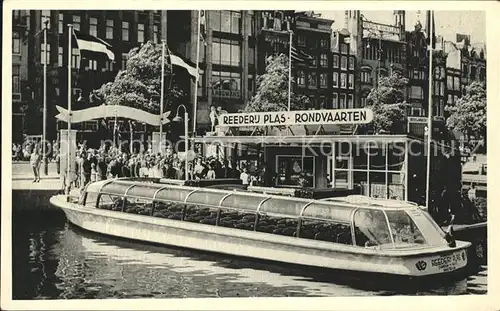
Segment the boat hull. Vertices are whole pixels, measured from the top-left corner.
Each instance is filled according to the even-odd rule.
[[[342,245],[319,241],[282,236],[250,231],[239,230],[141,215],[117,212],[86,207],[67,202],[65,195],[51,197],[51,203],[64,211],[69,222],[86,230],[117,237],[159,244],[252,258],[282,262],[292,264],[344,270],[416,277],[443,274],[461,270],[467,265],[466,248],[471,244],[467,242],[458,242],[457,248],[449,249],[439,248],[414,250],[400,250],[384,251],[347,245]]]

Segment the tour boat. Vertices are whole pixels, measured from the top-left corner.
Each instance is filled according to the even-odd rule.
[[[86,230],[117,237],[198,250],[315,267],[413,277],[437,275],[459,271],[467,265],[467,248],[472,244],[464,241],[456,241],[438,226],[426,211],[414,204],[403,201],[374,199],[360,196],[349,196],[317,200],[259,193],[241,190],[221,189],[119,179],[91,183],[82,191],[77,201],[66,195],[51,196],[50,202],[64,211],[69,222]]]

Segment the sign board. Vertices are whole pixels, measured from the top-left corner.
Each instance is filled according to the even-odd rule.
[[[368,29],[377,32],[382,32],[394,34],[398,34],[399,36],[400,30],[399,28],[395,26],[377,23],[367,21],[363,21],[362,26],[364,29]]]
[[[365,124],[370,123],[373,119],[373,112],[371,109],[364,108],[360,109],[341,109],[319,110],[293,111],[268,112],[246,113],[230,113],[219,116],[219,125],[226,127],[271,126],[311,125],[332,124]]]
[[[408,122],[413,123],[426,123],[428,122],[428,118],[426,117],[408,117]]]

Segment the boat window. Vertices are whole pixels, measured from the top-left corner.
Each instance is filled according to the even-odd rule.
[[[175,187],[169,187],[158,191],[158,192],[155,198],[155,200],[169,201],[184,202],[186,198],[193,190],[194,189]]]
[[[414,222],[410,217],[405,211],[386,211],[387,217],[388,218],[395,245],[399,246],[407,244],[426,244],[426,241],[422,234]]]
[[[116,211],[121,211],[123,206],[123,198],[119,196],[106,194],[103,194],[99,196],[98,208]]]
[[[260,211],[263,212],[278,214],[289,215],[293,217],[299,217],[303,207],[310,201],[306,200],[298,200],[294,198],[290,199],[281,197],[274,197],[265,201],[262,205]]]
[[[296,218],[278,217],[266,215],[259,215],[259,218],[256,231],[288,236],[292,237],[296,235],[298,221]]]
[[[129,197],[127,197],[127,200],[125,204],[125,209],[123,210],[127,213],[131,213],[143,215],[151,215],[152,209],[152,200],[139,198]]]
[[[88,207],[95,207],[97,206],[97,202],[98,194],[94,192],[88,192],[85,199],[85,206]]]
[[[183,209],[184,209],[185,204],[174,202],[155,202],[153,216],[158,217],[177,220],[182,220]]]
[[[347,224],[342,224],[319,220],[309,219],[303,219],[301,225],[299,235],[300,238],[312,239],[317,240],[337,243],[344,244],[352,245],[351,225]]]
[[[307,206],[303,212],[302,216],[306,218],[313,218],[329,220],[344,223],[350,223],[351,219],[351,213],[353,209],[352,207],[337,205],[330,204],[326,203],[316,202]]]
[[[188,222],[191,222],[204,224],[215,225],[216,223],[217,214],[218,208],[213,208],[195,205],[187,205],[186,212],[184,220]]]
[[[186,203],[191,204],[195,204],[208,205],[212,206],[217,207],[219,206],[219,202],[227,195],[227,192],[216,192],[208,191],[201,189],[203,190],[198,190],[191,194],[187,199]]]
[[[100,192],[103,193],[113,194],[116,195],[123,196],[125,193],[133,184],[129,183],[122,183],[112,182],[108,184],[105,184],[102,188]]]
[[[148,198],[153,198],[153,197],[157,190],[161,188],[162,186],[152,184],[154,185],[138,185],[131,188],[129,190],[127,193],[127,196],[139,197]]]
[[[245,230],[249,230],[253,231],[255,225],[256,213],[251,213],[242,211],[227,209],[221,209],[219,224],[220,227],[235,228]]]
[[[220,207],[225,207],[243,209],[245,210],[256,211],[259,205],[266,197],[240,194],[234,193],[236,194],[232,194],[223,200]]]
[[[355,212],[354,219],[355,234],[356,246],[365,246],[365,247],[389,244],[392,243],[384,213],[380,210],[372,209],[360,209]]]

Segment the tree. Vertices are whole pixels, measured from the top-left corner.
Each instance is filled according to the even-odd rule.
[[[109,82],[103,85],[91,95],[97,104],[104,104],[129,106],[148,111],[155,114],[159,113],[159,106],[161,91],[161,62],[162,48],[160,44],[156,44],[149,41],[140,47],[133,48],[128,54],[128,59],[126,65],[126,69],[119,72],[113,82]],[[180,100],[186,95],[183,91],[179,89],[172,79],[172,69],[166,54],[164,75],[165,79],[164,105],[165,109],[175,104],[173,103]]]
[[[259,76],[257,80],[257,90],[255,94],[251,99],[245,108],[245,111],[252,112],[279,111],[284,111],[288,110],[288,84],[289,80],[288,63],[288,58],[284,55],[280,55],[278,56],[270,57],[264,74]],[[310,100],[305,96],[295,94],[292,89],[291,96],[291,110],[304,110]]]
[[[374,118],[369,126],[373,129],[375,133],[382,133],[401,134],[406,132],[406,114],[407,104],[404,99],[405,97],[405,90],[408,84],[408,79],[397,72],[388,77],[382,77],[376,87],[372,89],[367,98],[367,108],[371,108],[373,110]]]
[[[481,139],[486,143],[487,120],[486,101],[486,87],[484,83],[478,82],[474,82],[466,87],[466,94],[453,104],[448,104],[444,109],[450,113],[446,123],[448,128],[453,131],[458,131],[464,134],[467,141],[472,138]]]

